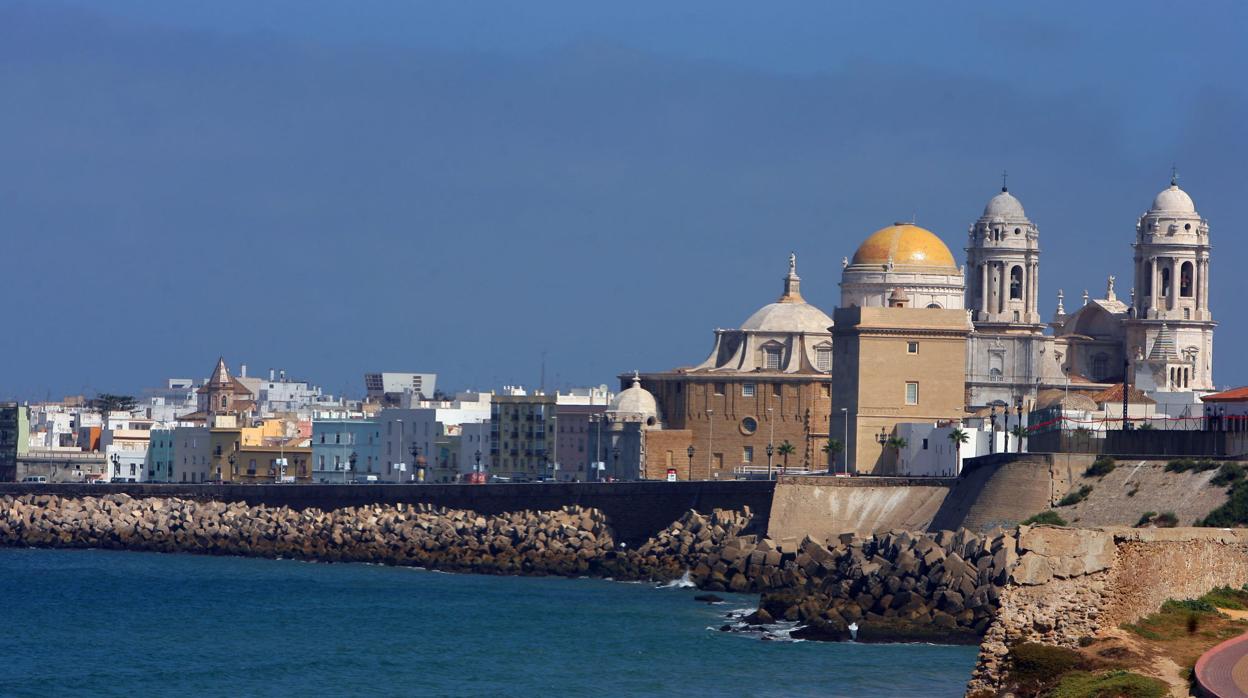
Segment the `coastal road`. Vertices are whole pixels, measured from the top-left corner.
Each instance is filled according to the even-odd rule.
[[[1196,677],[1203,695],[1207,698],[1248,698],[1248,633],[1219,644],[1202,655],[1195,666]]]

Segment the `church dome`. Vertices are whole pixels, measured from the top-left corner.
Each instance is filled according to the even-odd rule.
[[[825,312],[806,302],[790,302],[782,301],[769,304],[752,314],[742,325],[740,329],[767,332],[790,333],[796,332],[817,333],[828,333],[833,321]]]
[[[800,294],[800,279],[796,271],[796,254],[790,254],[788,274],[784,279],[784,290],[778,301],[764,306],[749,317],[742,325],[740,329],[754,331],[784,333],[804,332],[809,333],[828,333],[833,321],[826,313],[805,301]]]
[[[957,267],[954,257],[943,241],[931,231],[910,223],[896,223],[875,232],[862,243],[852,257],[851,265],[884,265],[890,263],[900,266],[941,268],[945,269]]]
[[[1018,199],[1003,188],[1001,192],[996,195],[989,201],[984,210],[984,217],[1019,218],[1025,218],[1025,213],[1021,203]]]
[[[1178,187],[1173,180],[1171,186],[1157,194],[1149,212],[1161,212],[1195,214],[1196,210],[1192,199],[1187,193]]]
[[[647,420],[651,418],[657,418],[657,402],[652,393],[641,387],[639,375],[635,372],[632,385],[615,396],[610,405],[608,411],[623,415],[635,416]]]

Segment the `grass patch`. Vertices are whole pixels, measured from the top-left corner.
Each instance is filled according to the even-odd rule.
[[[1126,671],[1114,671],[1097,674],[1080,671],[1065,674],[1049,694],[1053,698],[1162,698],[1170,694],[1167,685],[1159,680]]]
[[[1206,459],[1195,460],[1190,458],[1182,458],[1169,461],[1164,469],[1167,472],[1201,472],[1218,469],[1223,465],[1217,461]]]
[[[1242,464],[1233,462],[1223,463],[1215,475],[1210,481],[1211,485],[1220,487],[1231,485],[1244,479],[1245,474],[1245,470]]]
[[[1152,525],[1161,528],[1172,528],[1177,526],[1179,522],[1177,516],[1174,512],[1162,512],[1153,518]]]
[[[1198,600],[1214,607],[1233,610],[1243,610],[1248,609],[1248,591],[1242,589],[1233,589],[1225,586],[1216,588],[1203,596]]]
[[[1049,510],[1036,514],[1022,521],[1020,525],[1027,525],[1044,524],[1058,526],[1067,526],[1067,521],[1061,517],[1058,513],[1052,510]]]
[[[1091,485],[1082,485],[1077,491],[1073,491],[1064,496],[1059,502],[1057,506],[1070,506],[1078,503],[1086,499],[1093,489]]]
[[[1106,456],[1100,456],[1084,471],[1084,477],[1102,477],[1112,472],[1116,467],[1116,462],[1112,457]]]
[[[1076,669],[1083,660],[1082,655],[1076,651],[1065,648],[1035,643],[1021,643],[1011,648],[1007,657],[1008,667],[1008,682],[1018,688],[1017,692],[1026,695],[1039,695],[1055,684],[1061,675]]]
[[[1143,527],[1149,524],[1152,520],[1158,513],[1153,511],[1148,511],[1141,515],[1140,519],[1137,522],[1134,527]]]

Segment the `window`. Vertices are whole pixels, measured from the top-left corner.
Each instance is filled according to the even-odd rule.
[[[821,392],[823,397],[830,397],[830,384],[821,384]]]
[[[817,370],[826,372],[832,370],[832,362],[833,356],[832,351],[832,347],[827,345],[821,345],[816,348],[816,360],[815,362]]]
[[[1010,299],[1022,299],[1022,268],[1019,266],[1012,266],[1010,274],[1010,292],[1009,290]]]
[[[929,442],[927,438],[923,438],[922,441],[922,450],[928,450]]]
[[[775,345],[768,345],[763,348],[764,356],[764,368],[768,369],[777,370],[781,368],[781,356],[782,352],[780,347]]]
[[[905,403],[908,405],[917,405],[919,400],[919,384],[916,382],[907,382],[905,385]]]
[[[1092,379],[1099,381],[1108,377],[1108,356],[1103,353],[1099,353],[1093,357],[1092,366]]]
[[[757,432],[758,424],[755,418],[751,417],[745,417],[741,423],[741,430],[743,433],[748,435]]]
[[[756,387],[754,383],[743,383],[741,387],[742,387],[742,397],[755,397],[755,387]]]
[[[742,456],[743,463],[748,464],[752,463],[753,461],[754,450],[752,446],[744,446]]]
[[[907,354],[919,354],[919,342],[913,341],[907,342]]]
[[[1193,267],[1191,261],[1182,263],[1180,274],[1180,296],[1185,297],[1193,297]]]
[[[1161,282],[1160,295],[1167,298],[1170,294],[1171,280],[1170,268],[1161,268]]]
[[[1003,378],[1003,373],[1001,369],[995,367],[990,369],[989,374],[989,378],[990,382],[1002,382]]]
[[[1183,311],[1184,315],[1184,319],[1190,319],[1190,308],[1184,308]]]
[[[723,395],[725,391],[725,383],[719,382],[713,383],[713,390],[715,395]]]

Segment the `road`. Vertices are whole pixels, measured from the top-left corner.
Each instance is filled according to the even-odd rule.
[[[1200,657],[1195,668],[1196,676],[1205,697],[1212,698],[1248,698],[1248,633],[1219,644]]]

